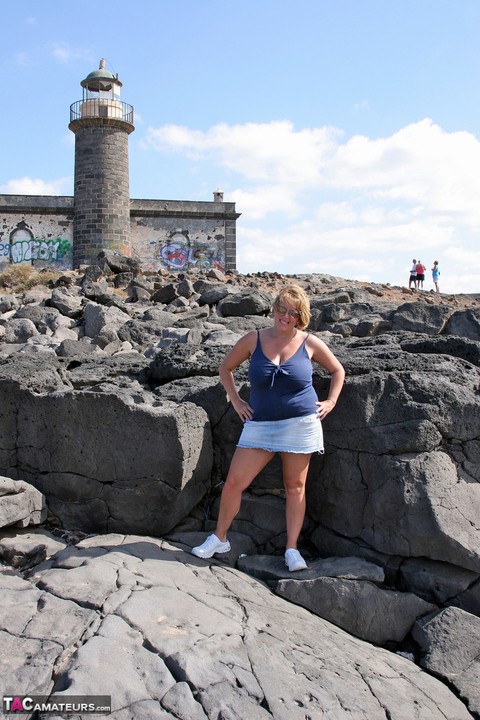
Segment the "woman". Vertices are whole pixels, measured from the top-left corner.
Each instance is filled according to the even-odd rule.
[[[423,285],[425,278],[425,273],[426,269],[421,260],[418,260],[416,267],[416,285],[417,289],[423,289]]]
[[[222,493],[216,530],[203,544],[192,549],[194,555],[203,558],[230,551],[227,532],[240,507],[243,492],[278,451],[281,457],[286,498],[287,541],[285,559],[288,570],[294,571],[306,568],[306,563],[298,551],[297,542],[303,525],[306,507],[305,486],[312,452],[323,452],[323,438],[321,422],[334,408],[343,386],[345,373],[343,367],[326,345],[319,338],[304,331],[310,320],[309,298],[300,286],[290,285],[280,291],[273,304],[274,322],[273,326],[249,332],[239,340],[221,363],[219,372],[221,381],[237,414],[245,424],[231,463]],[[332,376],[327,400],[318,401],[312,382],[312,360],[326,369]],[[234,370],[250,358],[249,375],[251,390],[249,402],[241,400],[234,382]]]

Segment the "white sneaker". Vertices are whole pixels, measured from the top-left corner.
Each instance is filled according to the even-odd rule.
[[[290,572],[302,570],[307,568],[307,565],[305,561],[298,550],[294,548],[288,548],[285,553],[285,562]]]
[[[222,542],[215,534],[211,534],[201,545],[192,548],[191,553],[200,558],[209,558],[218,553],[226,553],[231,550],[231,546],[228,541]]]

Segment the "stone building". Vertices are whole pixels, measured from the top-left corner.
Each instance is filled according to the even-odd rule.
[[[186,270],[190,267],[236,270],[236,221],[239,216],[233,202],[224,202],[222,190],[216,189],[212,201],[129,199],[128,135],[134,131],[134,108],[120,99],[121,81],[107,70],[103,59],[98,68],[80,82],[83,90],[82,99],[71,104],[69,129],[75,134],[75,165],[74,196],[35,196],[0,194],[0,270],[10,264],[27,263],[40,267],[66,269],[92,263],[102,249],[137,258],[145,271],[172,270]]]

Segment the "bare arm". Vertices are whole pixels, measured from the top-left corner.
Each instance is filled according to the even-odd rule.
[[[312,353],[311,358],[330,373],[330,386],[327,400],[317,402],[318,408],[317,412],[321,420],[334,409],[344,384],[345,374],[344,368],[324,342],[314,335],[309,335],[307,346]]]
[[[219,373],[220,379],[226,391],[232,405],[242,421],[249,420],[253,417],[253,411],[249,404],[240,398],[235,384],[234,375],[234,370],[252,355],[256,344],[257,333],[253,331],[243,336],[226,355],[219,367]]]

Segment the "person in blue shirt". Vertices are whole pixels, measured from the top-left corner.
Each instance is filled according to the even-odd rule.
[[[435,289],[438,294],[440,292],[439,287],[439,280],[440,272],[438,262],[436,259],[431,270],[432,272],[432,279],[435,286]]]
[[[244,424],[242,433],[233,457],[222,493],[216,529],[203,544],[192,549],[194,555],[203,558],[231,551],[227,532],[240,508],[242,494],[278,451],[281,457],[286,499],[286,517],[287,539],[285,562],[290,571],[306,569],[306,563],[296,547],[303,524],[306,510],[305,489],[310,459],[313,452],[324,453],[321,421],[334,409],[343,386],[345,373],[342,365],[321,339],[305,331],[310,321],[310,304],[305,291],[299,285],[288,285],[280,291],[273,304],[274,322],[272,326],[249,332],[240,339],[222,361],[219,371],[221,381],[236,412]],[[313,361],[329,371],[331,381],[327,399],[319,401],[312,383]],[[250,360],[249,375],[251,390],[248,402],[241,398],[235,385],[234,372],[245,360]]]

